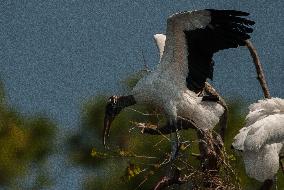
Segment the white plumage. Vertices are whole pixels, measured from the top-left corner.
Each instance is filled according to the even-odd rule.
[[[220,117],[224,111],[224,107],[216,102],[208,102],[202,101],[202,97],[198,97],[198,94],[191,91],[186,87],[185,80],[186,76],[182,71],[188,69],[185,67],[181,69],[178,64],[172,64],[165,67],[159,65],[155,71],[150,73],[145,77],[139,81],[132,91],[132,94],[138,103],[149,103],[164,109],[166,114],[173,119],[179,116],[185,118],[189,118],[195,122],[197,126],[203,129],[213,128],[218,122]],[[180,76],[178,77],[172,77],[174,76]]]
[[[151,103],[159,107],[163,108],[166,114],[173,119],[179,116],[183,118],[188,118],[194,121],[196,125],[202,129],[212,129],[219,121],[220,116],[224,113],[224,107],[217,102],[202,101],[202,97],[199,97],[198,94],[190,90],[189,89],[186,84],[188,73],[188,45],[186,41],[186,35],[184,31],[192,31],[198,29],[204,29],[208,24],[214,29],[214,25],[210,25],[211,19],[211,12],[208,10],[203,10],[201,11],[185,12],[172,15],[167,22],[167,35],[159,34],[154,35],[160,54],[160,63],[154,71],[150,73],[139,81],[132,91],[132,94],[138,103]]]
[[[168,100],[161,101],[161,103],[174,101],[177,103],[173,103],[168,109],[178,110],[176,115],[185,118],[190,118],[195,122],[197,126],[204,130],[207,129],[212,129],[218,122],[220,117],[224,111],[224,107],[219,104],[220,103],[214,102],[203,102],[201,97],[200,97],[195,93],[189,90],[186,86],[181,84],[186,83],[185,82],[185,78],[181,78],[181,82],[177,83],[182,85],[180,87],[174,85],[178,84],[174,81],[170,85],[176,88],[175,90],[167,89],[169,95],[167,96],[163,93],[163,98],[168,98]],[[158,66],[154,74],[152,73],[149,74],[148,79],[149,81],[155,81],[155,83],[161,83],[155,86],[163,86],[167,87],[168,83],[172,81],[167,78],[163,79],[163,75],[168,77],[177,73],[178,74],[176,70],[169,68],[166,72],[170,72],[169,74],[165,75],[165,71],[161,71],[163,67]],[[162,34],[155,34],[154,37],[157,46],[160,54],[160,61],[163,55],[166,38],[166,35]],[[163,92],[166,90],[160,91],[156,88],[151,88],[152,83],[150,82],[149,89],[152,89],[152,91],[155,91],[152,96],[152,97],[156,97]],[[135,94],[138,87],[140,86],[136,85],[136,86],[133,90],[133,94]],[[139,88],[146,88],[142,80],[142,84],[143,86]],[[146,102],[149,102],[150,98],[146,97]],[[182,94],[177,94],[177,92],[182,92]],[[173,108],[175,104],[177,108]],[[187,71],[187,68],[182,68]],[[159,78],[161,74],[162,78]],[[136,99],[141,99],[140,97]],[[157,99],[154,100],[157,101]]]
[[[159,51],[160,59],[161,60],[164,50],[166,38],[166,35],[162,34],[156,34],[155,33],[154,38],[156,42],[156,46],[157,45]]]
[[[187,74],[187,65],[188,64],[182,64],[186,67],[182,68],[176,68],[177,64],[168,65],[168,67],[162,67],[161,64],[166,64],[163,62],[158,65],[156,70],[155,70],[139,81],[132,91],[132,93],[136,99],[141,103],[151,103],[164,109],[169,116],[175,117],[179,116],[183,118],[189,118],[194,121],[197,126],[204,130],[207,129],[212,129],[218,122],[220,117],[224,111],[224,107],[216,102],[203,102],[202,97],[198,97],[198,95],[187,88],[185,84],[185,80],[186,76],[181,76],[182,73],[181,70],[185,70]],[[164,51],[165,44],[166,40],[166,35],[162,34],[155,34],[154,38],[160,54],[160,59],[162,58]],[[170,79],[175,75],[180,76],[175,78],[179,80],[174,80]]]
[[[232,146],[236,149],[242,151],[242,155],[244,160],[246,171],[249,176],[254,178],[262,182],[268,179],[273,179],[279,168],[279,156],[284,153],[284,100],[279,98],[272,98],[270,99],[260,100],[256,103],[252,104],[249,108],[250,111],[246,118],[246,123],[245,127],[241,129],[234,139]]]

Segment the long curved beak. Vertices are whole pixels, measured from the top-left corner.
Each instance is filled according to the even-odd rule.
[[[120,112],[124,107],[132,105],[136,103],[133,96],[131,95],[129,96],[120,96],[122,97],[114,96],[110,97],[105,109],[104,125],[103,134],[103,144],[106,148],[106,141],[109,136],[110,132],[111,124],[115,118]]]
[[[114,116],[110,115],[106,113],[104,118],[104,122],[103,137],[103,145],[106,146],[106,141],[109,136],[110,132],[111,124],[114,119]]]

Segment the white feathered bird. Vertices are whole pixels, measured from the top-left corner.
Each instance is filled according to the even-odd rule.
[[[242,17],[250,15],[248,13],[232,10],[204,10],[178,13],[173,15],[168,18],[166,36],[160,35],[155,35],[160,52],[161,57],[160,62],[155,70],[150,72],[139,81],[128,96],[111,96],[106,107],[104,125],[103,142],[105,145],[109,132],[111,123],[115,117],[123,108],[138,103],[146,103],[154,105],[163,109],[170,123],[176,126],[178,117],[186,118],[192,120],[200,129],[212,129],[219,121],[220,116],[223,114],[225,108],[220,104],[219,99],[216,95],[210,94],[204,97],[204,90],[207,78],[213,79],[213,69],[214,63],[212,59],[213,54],[221,50],[245,45],[245,41],[251,37],[247,34],[253,31],[249,26],[254,24],[254,22]]]
[[[232,147],[237,150],[240,150],[244,160],[246,172],[249,176],[261,182],[268,180],[272,181],[274,177],[279,169],[279,165],[280,161],[279,158],[281,154],[284,154],[284,100],[279,98],[273,98],[269,99],[260,100],[256,103],[249,106],[249,113],[246,118],[246,122],[245,127],[240,130],[238,134],[234,137],[234,141]]]

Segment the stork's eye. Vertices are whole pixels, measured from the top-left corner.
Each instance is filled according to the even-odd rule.
[[[118,97],[116,96],[111,96],[108,100],[110,103],[115,104],[117,103]]]
[[[112,98],[109,98],[108,100],[109,104],[113,104],[114,102]]]

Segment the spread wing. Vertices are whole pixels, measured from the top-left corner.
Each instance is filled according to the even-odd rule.
[[[243,17],[249,15],[249,13],[232,10],[215,10],[209,9],[198,11],[178,13],[170,17],[167,21],[167,37],[165,51],[162,61],[167,61],[170,59],[178,64],[188,64],[188,72],[186,78],[187,87],[192,91],[199,92],[204,88],[207,78],[213,80],[213,69],[214,63],[212,58],[213,54],[221,50],[245,45],[245,40],[250,39],[249,35],[253,30],[250,26],[254,24],[254,22]]]

